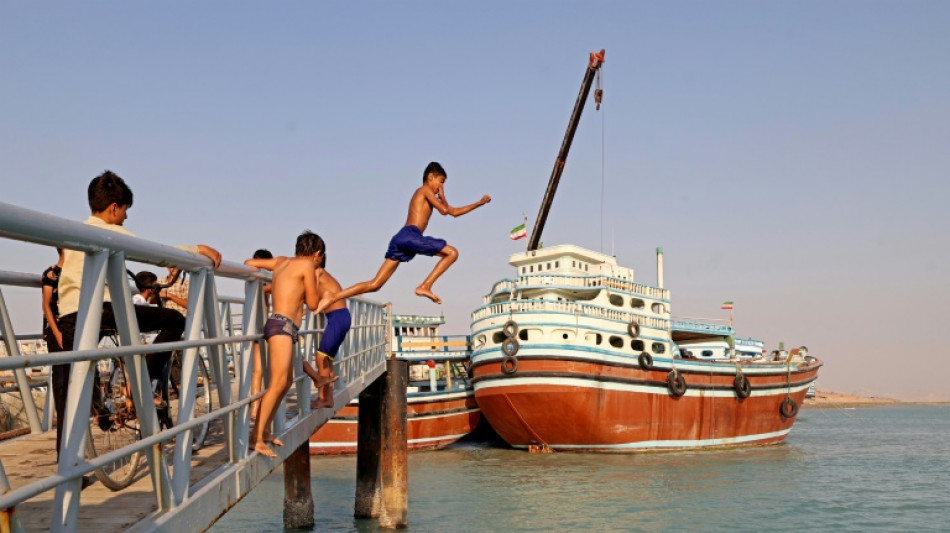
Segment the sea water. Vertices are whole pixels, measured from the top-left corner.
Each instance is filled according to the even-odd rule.
[[[496,443],[462,443],[443,450],[409,454],[409,530],[422,532],[697,531],[759,531],[780,532],[825,531],[950,531],[950,406],[892,406],[860,409],[802,409],[790,435],[782,445],[713,451],[611,455],[562,453],[535,454],[509,449]],[[360,532],[380,531],[375,521],[353,519],[356,465],[354,456],[312,458],[312,483],[317,531]],[[213,532],[282,531],[283,478],[280,470],[268,478],[215,524]]]

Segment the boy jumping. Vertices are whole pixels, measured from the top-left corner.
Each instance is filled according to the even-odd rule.
[[[318,300],[316,268],[321,264],[325,246],[321,238],[308,230],[297,238],[295,258],[279,257],[268,259],[247,259],[246,265],[273,271],[271,291],[273,310],[264,326],[263,336],[268,343],[270,371],[270,378],[268,387],[260,401],[260,407],[250,443],[255,451],[270,457],[276,457],[276,453],[265,444],[270,442],[277,446],[283,446],[282,442],[271,435],[267,429],[272,421],[278,404],[290,386],[292,378],[293,344],[297,342],[299,326],[303,313],[303,304],[315,310]],[[337,378],[322,378],[304,361],[303,368],[318,389],[332,382]]]
[[[416,289],[416,295],[427,297],[436,303],[441,303],[441,299],[431,291],[433,284],[458,258],[458,251],[444,240],[423,235],[434,208],[442,215],[461,216],[491,201],[490,196],[484,195],[478,202],[461,207],[452,207],[448,204],[444,190],[444,184],[447,178],[445,170],[438,162],[431,162],[426,168],[423,175],[423,185],[415,191],[411,199],[406,224],[391,240],[383,264],[373,280],[358,283],[337,294],[324,296],[320,301],[316,311],[321,312],[337,301],[350,297],[379,290],[393,274],[400,263],[409,261],[417,254],[432,256],[437,255],[441,258],[430,274]]]

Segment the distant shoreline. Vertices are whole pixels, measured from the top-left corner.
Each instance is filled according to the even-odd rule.
[[[827,408],[880,407],[896,405],[950,405],[950,402],[927,402],[905,401],[890,398],[874,397],[869,397],[817,390],[814,398],[807,398],[804,400],[803,407],[814,408]]]

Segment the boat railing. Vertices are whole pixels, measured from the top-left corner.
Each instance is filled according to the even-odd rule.
[[[50,429],[50,414],[41,422],[25,370],[40,365],[92,362],[119,357],[124,358],[142,438],[100,457],[85,457],[95,364],[72,364],[70,383],[82,385],[68,388],[60,457],[56,473],[12,489],[0,459],[0,509],[12,510],[19,504],[49,490],[56,491],[50,519],[53,531],[74,531],[78,525],[81,477],[133,453],[145,453],[159,515],[205,517],[204,505],[218,505],[218,491],[198,490],[208,486],[230,486],[242,495],[277,465],[249,452],[249,405],[264,393],[251,395],[252,346],[260,341],[265,315],[263,284],[270,276],[240,264],[226,261],[213,271],[210,259],[180,249],[0,202],[0,237],[45,246],[59,246],[85,253],[82,290],[77,315],[75,350],[43,355],[21,355],[2,290],[0,294],[0,334],[10,355],[0,359],[0,370],[13,371],[32,434]],[[162,267],[174,265],[191,276],[184,340],[162,344],[161,349],[183,351],[177,424],[161,431],[143,355],[156,352],[155,344],[142,344],[126,270],[129,261]],[[346,403],[385,372],[391,326],[389,306],[360,299],[346,301],[354,321],[336,362],[336,397]],[[296,413],[289,413],[285,402],[275,412],[273,434],[283,436],[292,451],[329,415],[309,408],[313,382],[302,371],[302,357],[294,357],[294,372]],[[192,476],[192,430],[214,420],[222,420],[230,467]],[[210,375],[215,388],[215,403],[209,413],[194,419],[198,365],[197,353],[207,349]],[[98,348],[104,292],[108,283],[121,348]],[[322,330],[311,312],[306,314],[297,353],[310,358],[315,352],[316,340]],[[234,279],[244,284],[244,298],[217,298],[217,278]],[[3,271],[0,284],[38,288],[36,275]],[[241,305],[241,330],[236,329],[231,304]],[[171,457],[153,451],[174,440]],[[235,356],[233,377],[229,371],[228,353]],[[257,472],[250,477],[234,478],[237,472]],[[267,351],[263,349],[265,380]]]
[[[472,348],[470,335],[420,336],[405,336],[401,335],[394,338],[393,351],[397,359],[412,361],[426,361],[431,359],[444,360],[466,360],[470,357]]]
[[[733,328],[728,325],[713,324],[705,321],[701,322],[693,319],[673,318],[671,321],[671,329],[674,331],[685,331],[701,333],[707,333],[728,336],[733,334]]]
[[[558,286],[592,288],[604,288],[628,292],[636,295],[669,301],[669,290],[650,286],[606,275],[594,276],[582,276],[566,274],[536,274],[534,275],[522,275],[518,280],[510,279],[501,280],[493,285],[492,294],[496,294],[500,292],[510,292],[516,289],[521,289],[546,286]]]
[[[570,314],[580,317],[600,318],[628,323],[634,320],[642,326],[664,330],[669,328],[669,320],[639,313],[582,302],[561,301],[537,299],[527,300],[522,299],[495,303],[482,306],[472,314],[473,322],[490,316],[521,312],[548,312]]]

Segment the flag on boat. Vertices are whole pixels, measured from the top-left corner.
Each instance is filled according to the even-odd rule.
[[[722,303],[721,309],[726,310],[732,310],[733,308],[733,301],[726,301]]]
[[[511,230],[510,235],[510,240],[516,240],[527,237],[526,224],[521,224]]]

